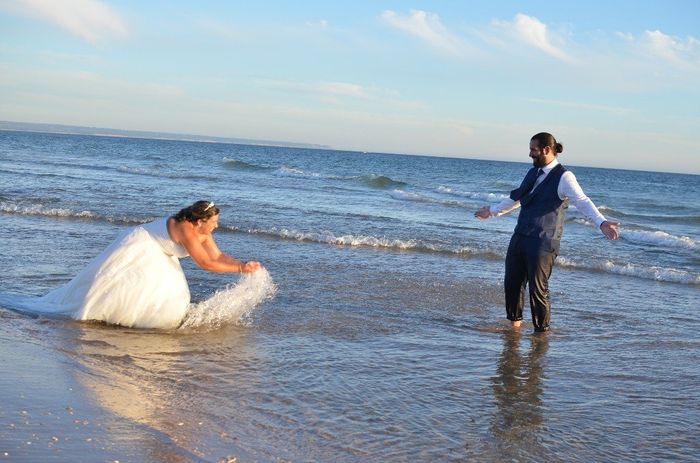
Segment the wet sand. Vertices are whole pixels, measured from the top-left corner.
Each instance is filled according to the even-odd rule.
[[[201,449],[190,438],[192,427],[204,428],[205,422],[193,422],[197,417],[188,416],[175,423],[146,423],[113,413],[94,403],[91,397],[96,397],[96,388],[105,387],[93,378],[81,384],[80,377],[95,373],[82,370],[60,352],[48,347],[44,338],[45,330],[55,329],[57,322],[53,320],[44,322],[3,311],[0,315],[0,363],[4,366],[0,381],[0,461],[17,462],[201,462],[240,461],[241,451],[223,443],[213,445],[219,436],[209,436],[210,442],[199,442],[206,450]],[[139,400],[138,394],[131,397],[116,394],[110,399],[123,402],[115,406],[140,410],[147,409],[150,405]],[[79,324],[73,322],[64,322],[69,329]],[[207,434],[202,428],[197,434]]]

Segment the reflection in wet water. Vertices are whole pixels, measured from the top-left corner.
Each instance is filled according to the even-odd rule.
[[[503,346],[498,361],[495,374],[491,379],[491,386],[496,407],[493,415],[490,419],[488,437],[481,440],[478,451],[478,459],[484,461],[535,459],[551,459],[541,441],[541,434],[547,432],[547,425],[544,410],[543,395],[545,375],[543,364],[549,345],[549,338],[548,334],[526,335],[516,332],[506,331],[502,335]]]
[[[223,449],[212,455],[222,445],[212,445],[211,440],[225,435],[205,412],[213,410],[208,391],[216,390],[215,372],[201,363],[207,359],[198,349],[198,335],[182,335],[166,332],[122,329],[101,325],[79,325],[77,329],[74,348],[69,354],[82,368],[76,370],[77,379],[89,393],[89,399],[122,419],[113,424],[114,438],[122,445],[139,447],[154,462],[205,461],[225,454]],[[212,347],[212,340],[216,343],[216,335],[207,337],[208,350],[214,347],[219,354],[236,350],[245,337],[241,331],[238,336],[218,340],[224,344]]]

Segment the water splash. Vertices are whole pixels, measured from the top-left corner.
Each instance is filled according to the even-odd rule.
[[[218,291],[207,300],[197,303],[190,304],[180,329],[197,328],[216,329],[226,324],[233,324],[246,326],[251,323],[250,316],[255,308],[264,301],[273,297],[276,292],[277,288],[268,271],[264,268],[255,272],[243,275],[238,283],[226,287]]]

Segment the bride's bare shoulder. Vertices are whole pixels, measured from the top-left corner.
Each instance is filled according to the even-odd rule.
[[[174,241],[179,242],[186,236],[193,231],[192,226],[187,220],[179,221],[173,217],[169,217],[167,220],[167,226],[168,232]]]

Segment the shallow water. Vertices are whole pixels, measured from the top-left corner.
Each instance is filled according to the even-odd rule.
[[[690,461],[700,454],[699,352],[700,220],[697,176],[574,168],[585,190],[606,214],[623,222],[621,241],[609,243],[571,209],[560,260],[552,279],[552,333],[533,337],[529,323],[520,334],[510,333],[505,322],[501,284],[503,260],[514,217],[478,222],[470,216],[481,203],[504,196],[528,168],[522,164],[231,145],[0,132],[0,183],[1,292],[37,296],[66,281],[125,228],[178,209],[193,199],[210,198],[223,208],[216,242],[233,256],[263,261],[277,289],[273,298],[257,303],[244,324],[212,322],[211,330],[148,331],[29,316],[0,307],[0,344],[6,373],[0,381],[0,446],[21,462],[81,455],[77,439],[103,460],[142,461],[215,461],[229,454],[246,461]],[[204,302],[218,290],[238,281],[238,276],[205,273],[183,259],[195,304]],[[13,388],[16,383],[30,386],[20,393]]]

